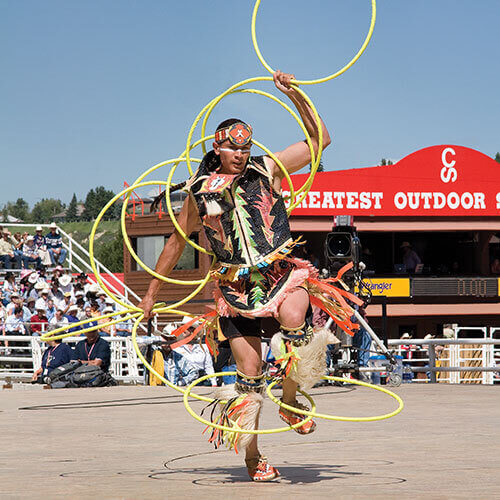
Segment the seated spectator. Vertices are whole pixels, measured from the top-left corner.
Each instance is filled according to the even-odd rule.
[[[12,262],[15,262],[16,268],[21,268],[21,260],[20,256],[15,254],[14,250],[15,250],[10,240],[10,233],[8,230],[4,230],[1,238],[0,239],[0,261],[5,269],[12,269]]]
[[[26,335],[26,329],[23,320],[23,310],[22,306],[16,306],[12,314],[8,316],[5,322],[5,335]]]
[[[91,306],[89,305],[90,306],[85,306],[84,309],[83,314],[80,314],[78,317],[80,321],[83,320],[90,320],[82,326],[84,327],[82,328],[88,328],[92,326],[96,326],[97,325],[97,321],[93,321],[93,316]]]
[[[76,304],[71,304],[68,308],[65,315],[64,316],[67,320],[68,324],[75,323],[77,323],[79,320],[77,316],[78,310],[78,306],[77,308]],[[78,326],[68,329],[68,333],[71,332],[77,332],[81,330],[82,328],[81,326]]]
[[[52,274],[52,278],[58,280],[65,272],[62,266],[61,265],[57,265],[54,269]]]
[[[43,229],[41,226],[36,226],[36,232],[34,238],[34,244],[37,249],[41,259],[43,265],[50,266],[51,262],[50,254],[48,252],[47,247],[46,240],[42,233]]]
[[[99,366],[102,370],[107,372],[109,368],[111,360],[111,352],[109,343],[100,336],[96,331],[94,331],[85,333],[86,339],[78,342],[73,353],[73,359],[81,361],[84,364]]]
[[[35,309],[38,310],[42,307],[45,311],[48,308],[49,294],[50,290],[47,288],[45,288],[40,291],[40,298],[37,299],[35,305]]]
[[[39,305],[36,309],[36,314],[33,315],[30,320],[31,332],[34,335],[39,335],[47,330],[48,324],[48,320],[46,316],[46,309],[44,305]]]
[[[6,311],[7,317],[13,315],[16,308],[20,307],[22,311],[23,303],[21,297],[18,292],[15,292],[11,294],[11,301],[6,307]]]
[[[88,287],[92,284],[88,283],[88,275],[83,272],[82,272],[77,275],[75,279],[77,283],[81,286],[81,290],[85,293],[87,293],[88,289]]]
[[[42,281],[35,281],[38,279],[36,273],[33,273],[28,279],[27,287],[25,289],[24,294],[26,298],[33,298],[37,301],[41,296],[41,291],[47,287]]]
[[[63,298],[58,304],[58,308],[59,308],[63,309],[66,313],[68,310],[69,306],[74,304],[74,301],[72,300],[72,296],[71,292],[66,292],[63,294]]]
[[[63,294],[70,293],[72,297],[73,295],[73,287],[71,283],[72,279],[72,275],[66,273],[61,275],[58,279],[59,283],[59,288]]]
[[[13,244],[14,252],[15,256],[20,258],[21,260],[22,256],[22,246],[23,246],[28,235],[26,232],[24,236],[19,232],[17,232],[10,236],[11,243]],[[21,266],[18,267],[21,268]]]
[[[173,351],[181,355],[194,367],[197,372],[197,378],[206,375],[214,374],[213,361],[206,345],[200,345],[195,339],[192,342],[176,348]],[[196,321],[186,332],[187,335],[191,335],[200,324]],[[183,325],[189,322],[193,319],[188,316],[184,316],[182,323]],[[216,386],[217,384],[216,377],[210,379],[211,386]]]
[[[92,305],[93,303],[97,303],[97,295],[100,291],[100,289],[98,285],[94,283],[89,286],[87,291],[85,292],[86,294],[86,305]]]
[[[51,329],[57,329],[67,325],[68,324],[68,320],[67,319],[64,315],[65,314],[65,310],[60,308],[58,308],[55,313],[54,317],[49,321],[49,325],[51,326]]]
[[[56,310],[53,299],[49,299],[46,311],[46,315],[49,322],[50,322],[53,317],[55,316]]]
[[[120,322],[115,325],[116,328],[115,333],[116,336],[125,337],[131,336],[132,332],[132,321],[129,319]]]
[[[23,321],[27,324],[31,322],[31,318],[36,314],[36,302],[33,298],[29,298],[23,306]]]
[[[100,291],[97,295],[97,303],[99,306],[99,310],[102,314],[107,305],[106,302],[107,294],[102,291]]]
[[[198,378],[198,370],[181,354],[172,350],[169,344],[163,344],[161,347],[164,359],[164,377],[170,382],[175,385],[182,386],[186,386]],[[175,336],[172,336],[172,343],[176,340]]]
[[[53,265],[56,266],[57,264],[62,265],[66,259],[67,251],[63,248],[62,243],[62,239],[61,235],[57,231],[57,227],[54,222],[50,224],[50,232],[45,236],[48,251]]]
[[[82,314],[83,314],[84,310],[84,301],[83,297],[79,296],[76,296],[76,303],[77,311],[76,315],[79,319]]]
[[[409,242],[404,241],[400,247],[403,252],[403,263],[407,272],[411,273],[415,272],[415,269],[417,265],[421,264],[421,260],[417,253],[413,250]]]
[[[38,251],[34,245],[34,240],[33,236],[28,236],[25,243],[22,248],[22,261],[24,269],[28,269],[30,264],[34,263],[37,269],[41,269],[41,259],[38,253]]]
[[[54,340],[48,342],[49,345],[42,355],[42,360],[41,367],[34,372],[32,380],[35,381],[43,382],[43,378],[47,376],[56,368],[70,362],[72,358],[72,350],[68,344],[62,343],[62,339]]]
[[[206,345],[200,345],[197,340],[174,349],[175,352],[182,355],[195,369],[197,373],[197,378],[206,375],[214,374],[213,361]],[[212,386],[217,386],[217,381],[215,377],[209,379]]]
[[[58,303],[64,300],[64,296],[63,292],[59,289],[59,282],[57,278],[52,278],[50,287],[51,295],[55,303]]]
[[[15,281],[15,277],[13,273],[7,272],[5,276],[4,281],[2,288],[3,300],[3,305],[7,305],[10,301],[11,294],[19,291]]]
[[[491,268],[491,273],[496,275],[500,274],[500,259],[496,258],[491,262],[490,270]]]
[[[99,331],[101,335],[106,336],[115,336],[115,326],[113,325],[107,325],[109,326],[105,326],[101,327]],[[98,320],[98,324],[103,325],[113,320],[113,317],[109,317],[107,318],[102,318]],[[109,306],[106,306],[101,313],[105,315],[114,312],[113,308]]]
[[[101,315],[98,303],[95,301],[93,301],[90,306],[91,310],[91,316],[94,318],[101,316]],[[96,322],[97,325],[97,320],[95,320]]]

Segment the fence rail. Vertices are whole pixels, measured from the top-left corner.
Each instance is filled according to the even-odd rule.
[[[392,339],[388,341],[389,346],[397,347],[400,354],[411,352],[412,347],[424,348],[428,356],[417,358],[407,359],[403,362],[408,365],[414,373],[425,373],[429,376],[425,379],[416,380],[422,382],[474,383],[491,384],[500,383],[500,339],[488,338],[459,338],[455,339]],[[482,327],[468,328],[456,328],[456,333],[462,330],[474,330],[486,333],[487,329]],[[445,373],[449,376],[441,376]],[[439,347],[443,348],[438,352]]]
[[[42,356],[42,349],[45,344],[38,336],[16,335],[0,336],[0,379],[11,378],[11,379],[30,380],[34,372],[41,366]],[[111,357],[109,372],[115,379],[124,383],[131,383],[135,384],[142,383],[144,379],[143,367],[135,351],[131,337],[101,337],[110,343]],[[74,344],[82,340],[82,337],[69,337],[62,341],[70,344]],[[140,337],[138,341],[142,344],[150,338]],[[2,344],[7,341],[9,343],[8,347]],[[6,354],[7,349],[12,352]]]

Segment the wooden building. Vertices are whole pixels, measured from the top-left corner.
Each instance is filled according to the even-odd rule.
[[[464,326],[500,326],[499,276],[500,272],[500,164],[481,153],[461,146],[443,145],[423,149],[404,158],[394,165],[318,173],[310,191],[302,204],[293,211],[290,221],[292,232],[306,236],[308,252],[318,258],[321,267],[329,266],[324,254],[326,235],[331,231],[334,215],[352,215],[365,253],[361,257],[368,265],[365,277],[373,293],[373,300],[367,311],[371,324],[379,331],[384,330],[390,338],[398,337],[405,331],[422,338],[427,333],[439,334],[444,324],[458,324]],[[152,214],[128,219],[127,228],[136,251],[153,265],[174,226],[168,217]],[[171,277],[191,280],[204,278],[210,266],[210,257],[188,248],[179,269],[173,271]],[[126,284],[142,296],[146,291],[150,277],[146,272],[138,269],[126,250],[124,266]],[[191,312],[204,312],[211,304],[212,287],[208,286],[182,308]],[[164,285],[160,299],[169,303],[180,300],[193,290],[194,286]],[[420,258],[422,264],[410,272],[402,268],[403,259],[401,246],[407,241]],[[199,224],[192,237],[206,247],[207,243]],[[291,176],[296,189],[304,183],[307,173]],[[290,189],[284,185],[284,195]]]

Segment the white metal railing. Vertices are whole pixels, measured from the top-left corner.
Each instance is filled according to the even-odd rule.
[[[492,361],[496,366],[500,366],[500,345],[496,344],[493,348]],[[490,338],[495,339],[500,339],[500,327],[490,328]],[[500,372],[495,372],[493,375],[493,383],[500,384]]]
[[[428,378],[417,380],[421,382],[436,382],[447,381],[451,383],[473,383],[492,384],[498,381],[498,374],[500,370],[500,364],[493,354],[500,344],[500,339],[484,338],[460,338],[458,339],[432,339],[424,340],[404,339],[389,339],[389,346],[397,347],[400,351],[402,346],[413,346],[417,349],[426,349],[428,353],[427,358],[415,358],[411,360],[403,361],[411,365],[413,360],[412,372],[425,372]],[[439,346],[446,347],[448,353],[442,357],[435,352]],[[415,366],[424,362],[426,366]],[[469,373],[466,378],[462,373]],[[441,375],[449,373],[449,377]],[[435,376],[439,372],[439,377]],[[446,361],[447,367],[443,362]]]
[[[42,350],[47,344],[37,336],[19,335],[0,336],[0,379],[8,378],[26,380],[30,380],[36,370],[41,367],[42,355]],[[142,383],[144,379],[143,367],[135,351],[131,337],[101,337],[110,343],[111,353],[111,360],[109,372],[116,380],[127,383]],[[68,337],[62,341],[73,345],[85,337]],[[137,340],[146,340],[143,337]]]

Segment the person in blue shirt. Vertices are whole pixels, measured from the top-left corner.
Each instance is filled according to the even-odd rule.
[[[164,374],[165,378],[175,385],[182,386],[186,386],[199,377],[199,371],[185,356],[171,349],[170,345],[162,345],[162,351],[164,358]],[[175,342],[175,336],[173,340]]]
[[[111,352],[109,343],[105,340],[95,331],[85,332],[86,339],[78,342],[73,353],[73,359],[81,361],[84,364],[99,366],[104,371],[108,371],[111,360]]]
[[[75,323],[80,321],[76,315],[78,311],[78,307],[74,304],[69,306],[67,312],[64,316],[68,321],[68,323]],[[69,329],[68,328],[68,333],[73,332],[77,332],[81,330],[83,326],[77,326]]]
[[[62,239],[61,235],[57,231],[57,227],[55,223],[51,223],[49,227],[50,227],[50,231],[45,237],[47,248],[53,265],[62,265],[66,258],[67,254],[67,250],[63,248],[62,243]]]
[[[32,380],[42,383],[44,377],[48,376],[54,369],[67,363],[72,359],[72,349],[68,344],[62,343],[62,339],[47,342],[49,345],[42,355],[42,360],[41,367],[34,372]]]

